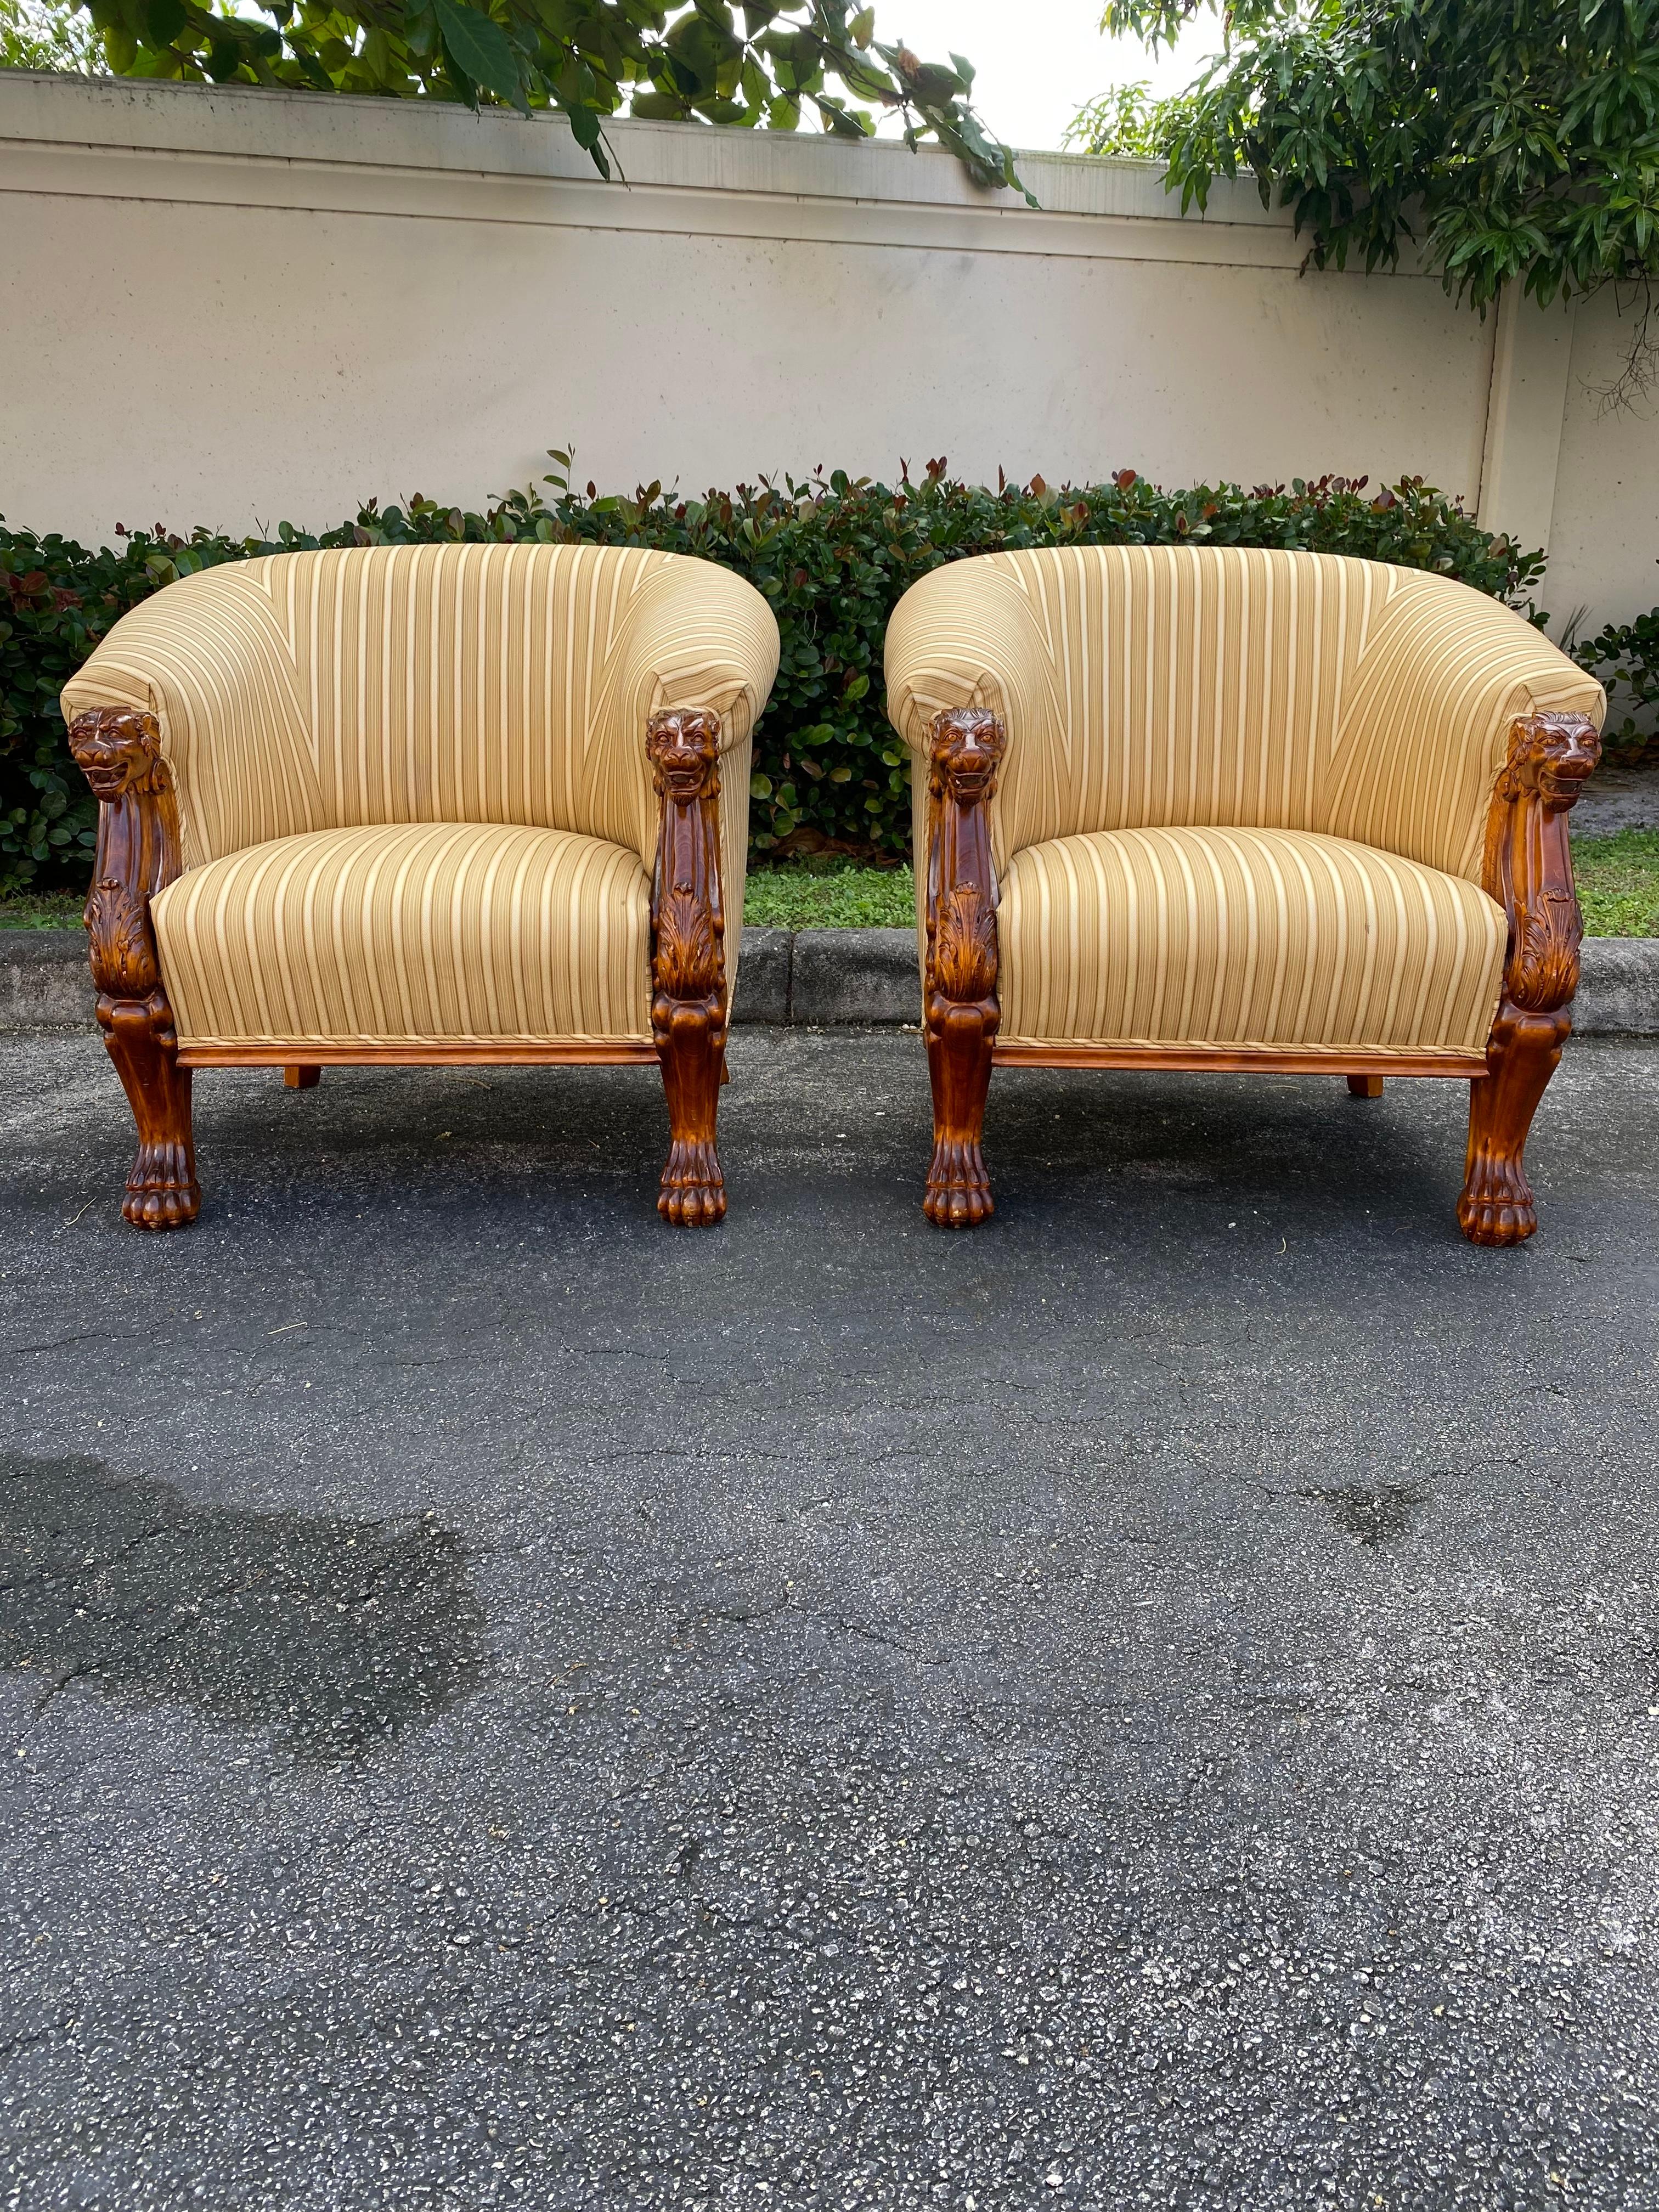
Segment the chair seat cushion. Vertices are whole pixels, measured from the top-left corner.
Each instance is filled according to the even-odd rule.
[[[1455,1050],[1482,1057],[1504,972],[1507,927],[1504,911],[1474,883],[1356,842],[1308,832],[1216,827],[1138,830],[1073,836],[1026,847],[1015,855],[1002,886],[999,918],[1002,1040],[1342,1050]]]
[[[408,1043],[431,1041],[648,1038],[649,882],[637,853],[584,834],[483,823],[353,827],[286,838],[249,848],[185,872],[153,902],[161,967],[182,1044]]]

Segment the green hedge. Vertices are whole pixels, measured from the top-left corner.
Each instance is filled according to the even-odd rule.
[[[1622,763],[1633,764],[1659,758],[1659,734],[1656,734],[1656,722],[1659,720],[1659,606],[1624,625],[1607,624],[1595,637],[1573,646],[1575,658],[1604,683],[1610,709],[1603,737],[1607,751]]]
[[[1544,561],[1480,530],[1457,503],[1413,477],[1375,494],[1341,477],[1247,490],[1229,484],[1166,493],[1127,469],[1103,484],[1054,489],[1042,481],[978,488],[947,477],[942,460],[894,488],[836,472],[683,501],[653,483],[629,498],[568,491],[557,476],[477,514],[421,497],[383,510],[372,501],[353,521],[315,538],[282,525],[275,541],[234,540],[199,527],[185,540],[159,526],[94,553],[61,538],[0,528],[0,890],[85,879],[95,811],[66,753],[58,690],[119,615],[176,576],[230,560],[315,546],[461,540],[520,540],[641,544],[709,557],[749,578],[772,604],[782,636],[779,679],[757,738],[751,825],[757,850],[834,849],[896,854],[908,848],[908,766],[883,713],[882,647],[890,611],[909,584],[942,562],[991,550],[1060,544],[1231,544],[1346,553],[1436,570],[1515,602],[1541,576]]]

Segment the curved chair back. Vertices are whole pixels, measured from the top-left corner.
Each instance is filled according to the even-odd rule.
[[[907,743],[925,758],[931,718],[944,707],[986,705],[1003,716],[1008,742],[993,811],[994,856],[1000,869],[1023,847],[1077,833],[1135,828],[1223,826],[1311,830],[1354,839],[1478,881],[1488,803],[1515,716],[1547,708],[1601,716],[1601,688],[1510,609],[1449,579],[1364,560],[1269,550],[1199,547],[1073,547],[988,555],[937,569],[907,592],[889,626],[886,659],[890,716]]]
[[[179,580],[122,618],[63,694],[66,720],[91,705],[128,704],[155,714],[178,791],[185,868],[283,836],[369,824],[487,823],[578,831],[631,848],[652,866],[659,813],[643,747],[647,717],[659,708],[711,707],[722,716],[722,843],[740,908],[751,731],[778,665],[778,629],[764,599],[743,580],[707,561],[635,549],[538,544],[427,545],[299,552],[229,564]]]

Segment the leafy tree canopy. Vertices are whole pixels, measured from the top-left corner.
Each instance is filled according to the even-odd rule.
[[[88,17],[78,12],[69,0],[0,0],[0,69],[9,69],[92,74],[102,65],[102,41]]]
[[[1102,29],[1166,46],[1206,6],[1222,15],[1224,49],[1185,94],[1149,102],[1142,88],[1095,104],[1078,117],[1073,133],[1091,151],[1157,153],[1186,206],[1204,204],[1214,178],[1254,172],[1264,202],[1292,204],[1316,266],[1394,266],[1403,239],[1415,240],[1449,289],[1482,311],[1510,283],[1544,304],[1607,287],[1634,288],[1639,311],[1634,371],[1641,380],[1651,286],[1659,271],[1659,0],[1105,0]]]
[[[857,138],[872,133],[879,111],[900,112],[908,143],[930,137],[954,151],[981,183],[1019,187],[1010,151],[988,135],[972,105],[973,66],[960,56],[927,64],[904,46],[878,43],[872,6],[854,11],[845,0],[240,0],[237,13],[222,0],[76,0],[97,34],[106,66],[118,75],[259,83],[383,95],[415,96],[558,109],[604,175],[612,173],[603,125],[622,109],[647,118],[793,131],[806,115],[832,134]],[[39,0],[0,0],[0,17],[56,15]],[[15,35],[13,65],[29,66],[27,42]]]

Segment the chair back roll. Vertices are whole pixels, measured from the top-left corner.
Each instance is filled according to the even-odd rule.
[[[712,707],[722,716],[722,824],[727,906],[741,906],[751,734],[777,670],[777,625],[763,597],[738,576],[710,562],[657,551],[597,546],[493,544],[377,547],[286,554],[225,565],[177,581],[120,619],[62,695],[66,719],[94,705],[130,705],[154,714],[178,790],[185,869],[279,837],[368,825],[484,823],[576,831],[632,849],[653,866],[659,809],[643,749],[647,718],[659,708]]]
[[[993,811],[994,854],[1000,870],[1024,847],[1074,834],[1140,828],[1225,826],[1310,830],[1353,840],[1478,881],[1487,805],[1514,717],[1545,708],[1603,715],[1601,688],[1513,611],[1455,580],[1375,562],[1299,552],[1212,547],[1076,547],[994,554],[950,564],[920,580],[895,609],[885,646],[889,716],[908,746],[925,757],[931,720],[944,707],[982,704],[1003,716],[1009,740]]]

